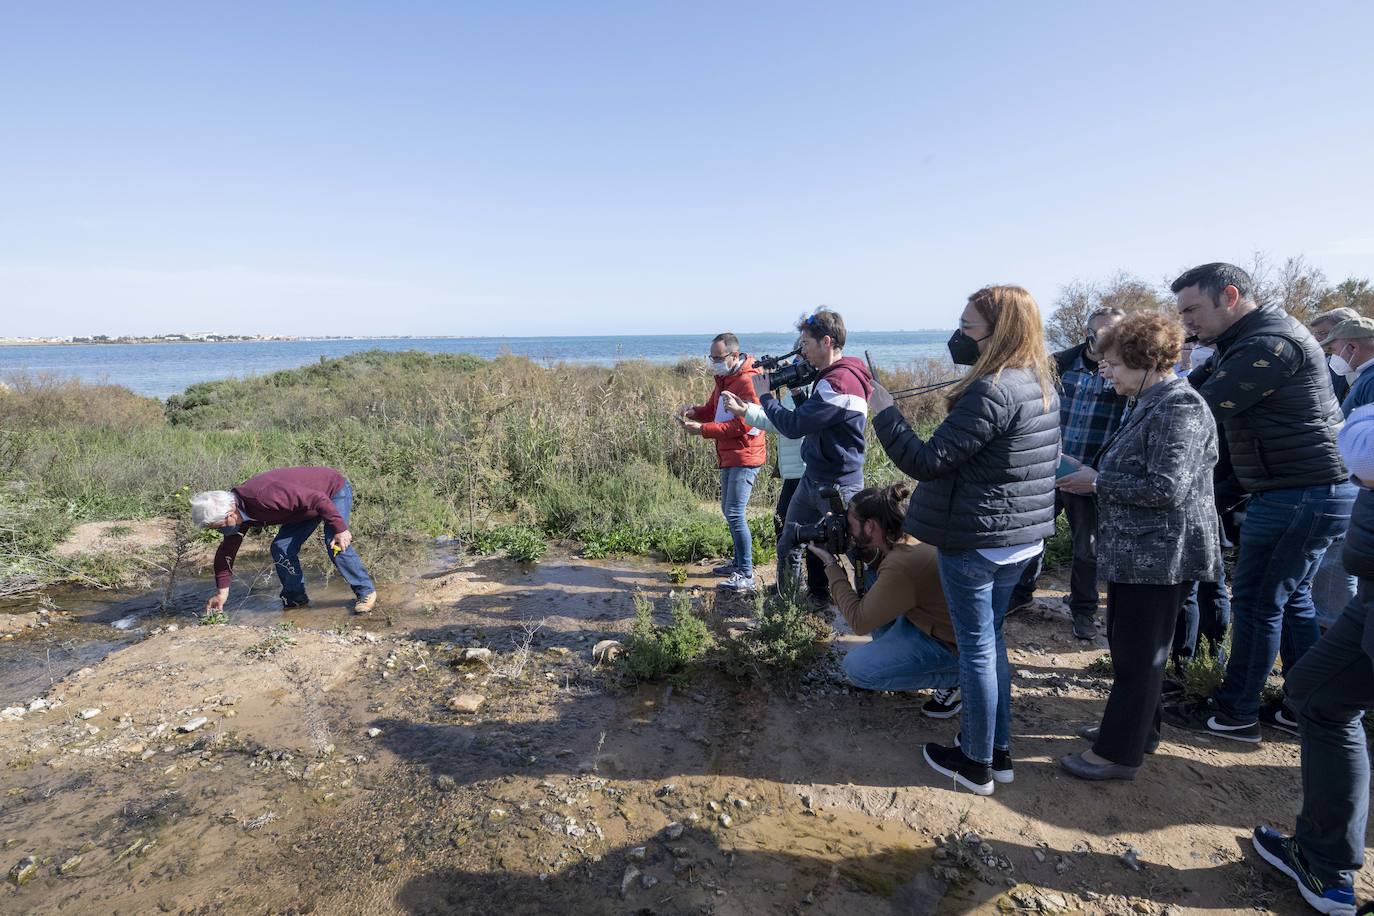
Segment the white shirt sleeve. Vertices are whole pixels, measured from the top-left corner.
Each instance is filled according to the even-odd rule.
[[[1338,436],[1338,444],[1343,458],[1350,473],[1367,485],[1374,485],[1374,404],[1368,404],[1355,409],[1346,420]]]

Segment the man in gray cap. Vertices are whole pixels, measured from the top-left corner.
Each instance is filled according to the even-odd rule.
[[[1374,402],[1374,371],[1370,371],[1374,364],[1374,319],[1362,317],[1344,319],[1334,327],[1320,343],[1325,347],[1329,347],[1333,371],[1345,376],[1351,387],[1341,403],[1341,410],[1347,418],[1356,407]]]

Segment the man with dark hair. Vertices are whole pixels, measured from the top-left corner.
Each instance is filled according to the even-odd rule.
[[[1256,304],[1250,276],[1234,265],[1214,262],[1187,271],[1172,284],[1183,325],[1204,344],[1216,347],[1215,355],[1189,376],[1225,431],[1237,480],[1250,495],[1233,579],[1232,642],[1225,678],[1210,700],[1167,706],[1163,718],[1171,725],[1249,743],[1260,742],[1260,722],[1291,731],[1297,727],[1291,712],[1278,702],[1261,709],[1261,693],[1281,647],[1284,671],[1289,673],[1319,636],[1310,585],[1327,548],[1346,528],[1356,493],[1336,444],[1342,419],[1321,348],[1304,326],[1279,309]]]
[[[794,410],[787,410],[769,391],[766,373],[754,376],[753,382],[767,417],[782,436],[803,439],[801,454],[807,469],[790,503],[778,546],[778,590],[787,595],[800,581],[803,547],[796,539],[797,527],[819,521],[830,508],[820,491],[827,486],[836,487],[846,504],[863,486],[867,401],[873,382],[863,360],[842,355],[847,333],[841,315],[823,307],[798,323],[803,358],[819,370],[811,395]],[[726,395],[728,411],[740,417],[748,410],[743,400]]]
[[[745,421],[726,412],[722,393],[732,393],[750,402],[757,402],[752,379],[760,373],[748,355],[741,353],[738,338],[733,333],[723,332],[712,340],[708,356],[715,382],[711,397],[702,405],[684,407],[680,412],[679,421],[684,430],[714,441],[720,470],[721,508],[732,537],[732,560],[714,569],[715,574],[726,577],[719,587],[727,591],[748,592],[755,589],[752,555],[752,539],[746,517],[746,509],[758,471],[766,462],[766,441],[761,429],[750,427]]]

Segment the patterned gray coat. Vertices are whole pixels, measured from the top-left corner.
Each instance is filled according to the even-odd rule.
[[[1170,378],[1153,386],[1139,398],[1099,459],[1097,485],[1098,519],[1097,553],[1099,577],[1106,582],[1144,584],[1174,584],[1192,580],[1217,581],[1222,567],[1212,476],[1218,453],[1216,425],[1208,405],[1185,379]]]

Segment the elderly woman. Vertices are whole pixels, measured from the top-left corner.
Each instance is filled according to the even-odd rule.
[[[284,467],[264,472],[227,491],[206,491],[195,494],[191,500],[193,523],[199,527],[218,530],[223,537],[214,561],[217,592],[207,601],[206,612],[222,610],[229,594],[235,558],[243,540],[243,532],[253,527],[280,526],[270,550],[282,586],[281,599],[285,610],[309,606],[299,554],[300,550],[323,521],[326,550],[338,572],[355,592],[355,613],[369,613],[377,602],[376,589],[353,545],[348,523],[354,496],[350,482],[337,470],[326,467]]]
[[[1098,550],[1099,576],[1107,581],[1107,634],[1116,677],[1100,725],[1081,732],[1095,743],[1091,750],[1061,758],[1062,768],[1083,779],[1134,779],[1146,753],[1158,745],[1163,674],[1181,605],[1196,581],[1215,582],[1221,574],[1221,555],[1211,476],[1218,452],[1216,426],[1206,402],[1187,382],[1174,374],[1185,332],[1174,320],[1156,313],[1140,312],[1127,316],[1100,340],[1102,375],[1129,400],[1121,427],[1104,448],[1095,471],[1087,466],[1059,479],[1058,486],[1067,492],[1097,495],[1099,517]]]

